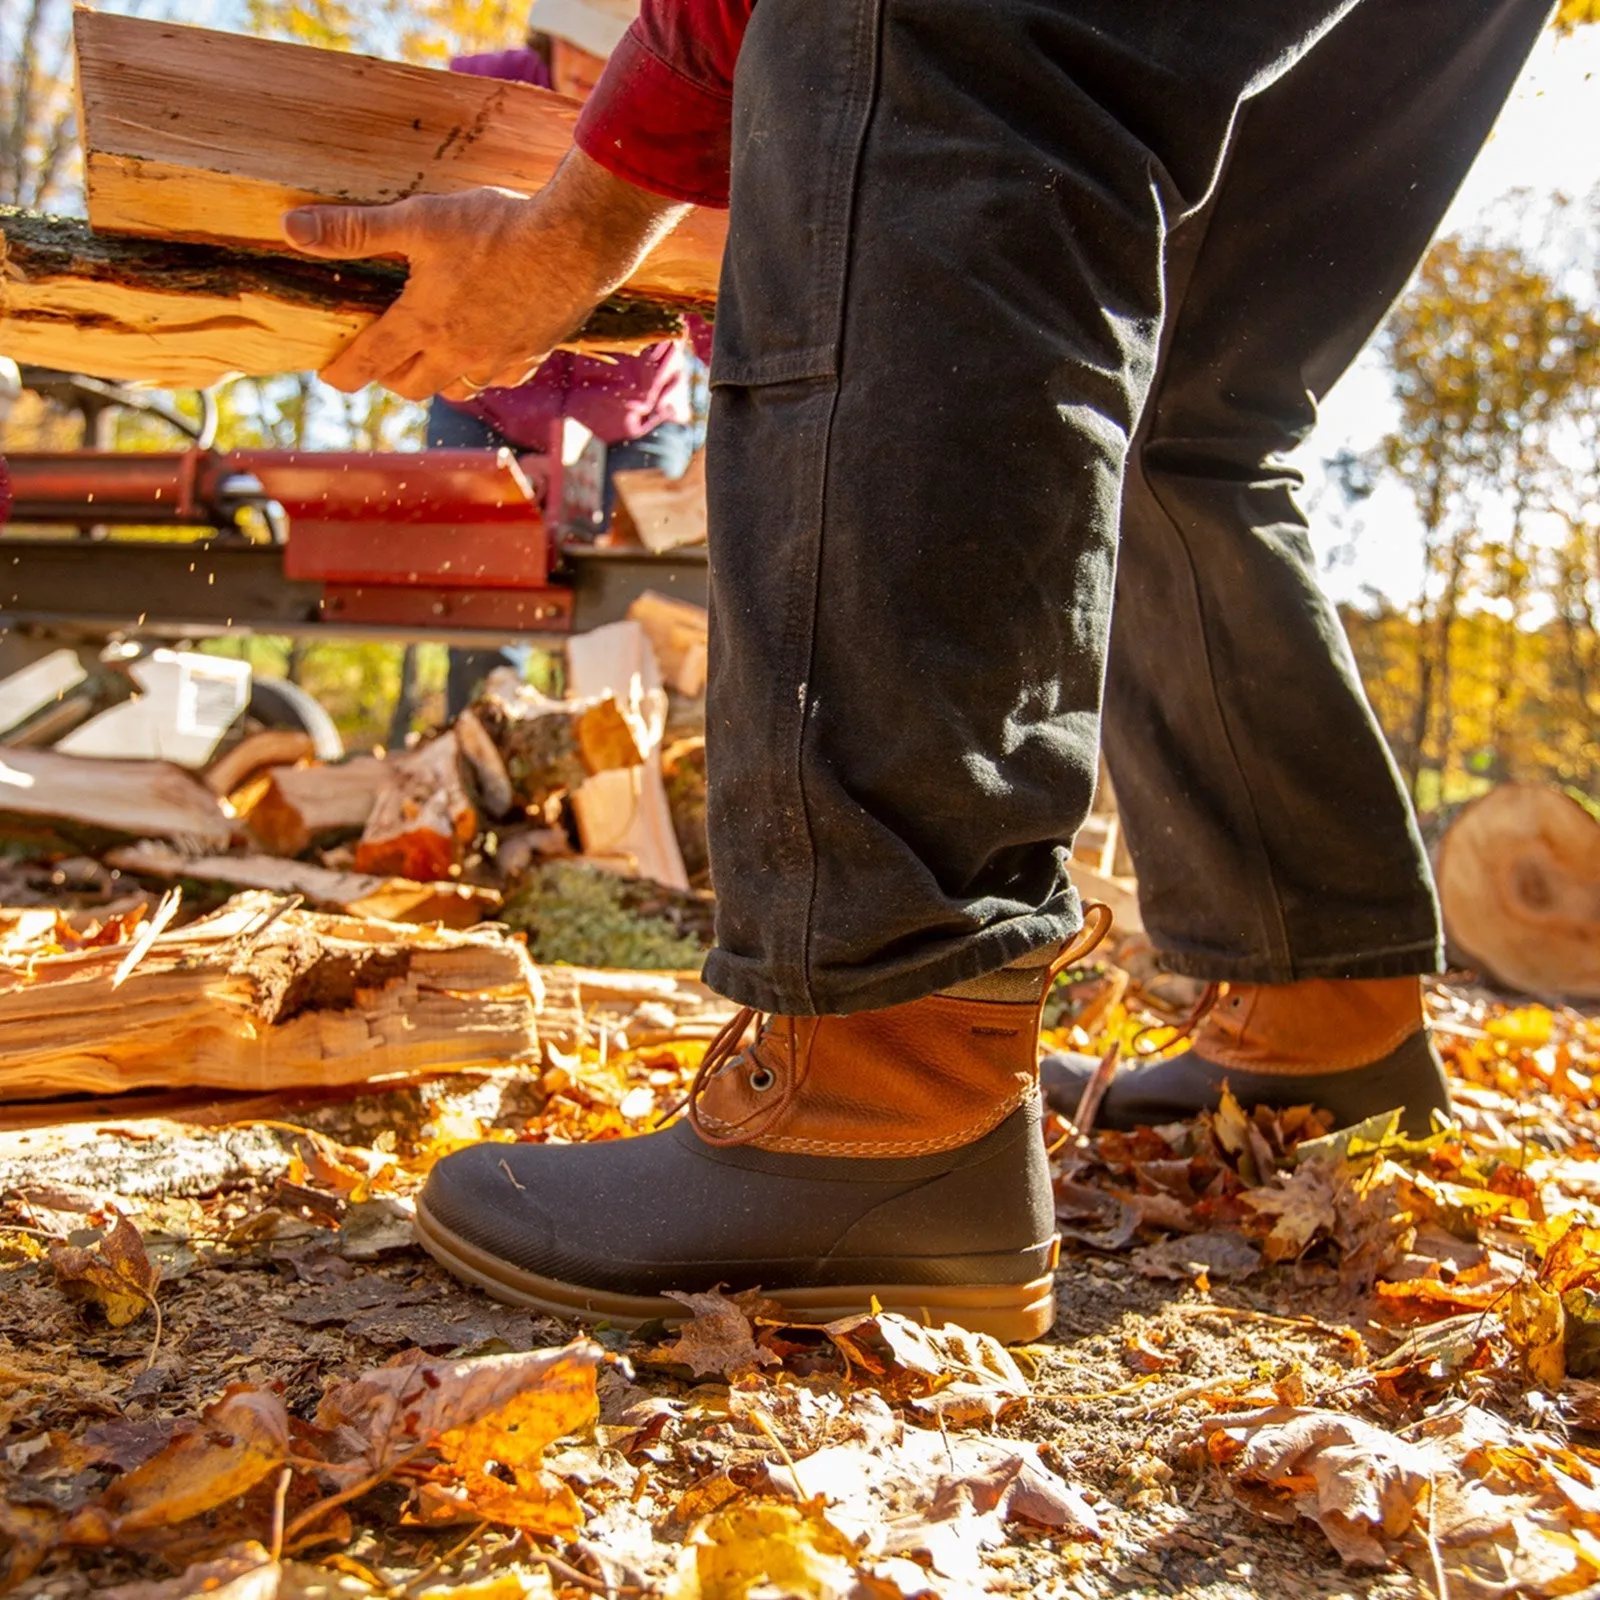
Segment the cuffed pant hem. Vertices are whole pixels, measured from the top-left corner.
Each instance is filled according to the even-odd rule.
[[[1082,926],[1081,908],[1075,902],[1063,913],[1038,912],[997,923],[954,945],[935,950],[923,960],[830,973],[809,985],[809,992],[775,985],[757,963],[714,948],[708,955],[702,973],[703,981],[717,993],[759,1011],[782,1015],[841,1015],[913,1002],[949,986],[987,975],[1038,949],[1067,942]]]
[[[1186,952],[1166,947],[1154,940],[1162,966],[1170,972],[1211,982],[1284,984],[1308,979],[1372,979],[1427,975],[1444,969],[1442,946],[1435,940],[1366,951],[1334,954],[1297,960],[1288,965],[1257,956],[1228,957],[1206,952]]]

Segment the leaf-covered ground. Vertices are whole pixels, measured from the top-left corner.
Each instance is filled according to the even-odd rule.
[[[1457,1084],[1459,1126],[1417,1143],[1376,1124],[1333,1138],[1313,1114],[1221,1115],[1133,1136],[1051,1130],[1064,1244],[1058,1322],[1050,1339],[1021,1351],[879,1315],[819,1330],[791,1328],[757,1297],[694,1296],[681,1327],[593,1334],[496,1304],[450,1281],[412,1242],[409,1204],[431,1160],[468,1139],[610,1139],[640,1131],[677,1100],[702,1043],[551,1059],[544,1074],[446,1079],[361,1098],[222,1106],[51,1126],[19,1116],[0,1138],[0,1574],[23,1596],[288,1600],[295,1596],[500,1597],[597,1593],[731,1600],[760,1596],[1454,1595],[1564,1594],[1600,1582],[1600,1117],[1591,1109],[1600,1025],[1572,1012],[1508,1007],[1470,988],[1438,986],[1431,1002]],[[1122,975],[1102,968],[1071,985],[1062,1037],[1128,1046],[1148,1018],[1127,1005]]]

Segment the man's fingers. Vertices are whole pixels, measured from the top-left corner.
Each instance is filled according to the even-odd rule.
[[[413,360],[400,370],[390,373],[383,381],[390,390],[405,400],[424,401],[445,390],[453,381],[453,370],[426,353],[419,353]]]
[[[285,238],[301,252],[330,259],[355,259],[386,254],[407,255],[414,240],[410,201],[401,201],[390,205],[358,206],[321,205],[300,207],[285,213],[282,223]]]
[[[387,326],[388,318],[384,317],[370,325],[359,334],[321,370],[320,376],[333,387],[352,394],[374,382],[384,382],[390,373],[403,368],[417,355],[420,342],[404,324],[398,329]]]

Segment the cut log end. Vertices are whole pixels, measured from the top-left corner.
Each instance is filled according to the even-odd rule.
[[[1559,790],[1533,784],[1506,784],[1463,807],[1438,845],[1436,875],[1446,935],[1453,951],[1499,984],[1540,997],[1600,1000],[1600,823],[1577,801]]]

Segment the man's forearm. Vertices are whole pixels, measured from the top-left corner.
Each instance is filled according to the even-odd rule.
[[[585,269],[582,281],[573,286],[581,297],[593,296],[584,312],[626,282],[648,253],[690,210],[689,204],[639,186],[609,170],[576,146],[566,156],[549,184],[536,198],[538,209],[532,241],[536,249],[549,229],[558,230],[570,238]]]

